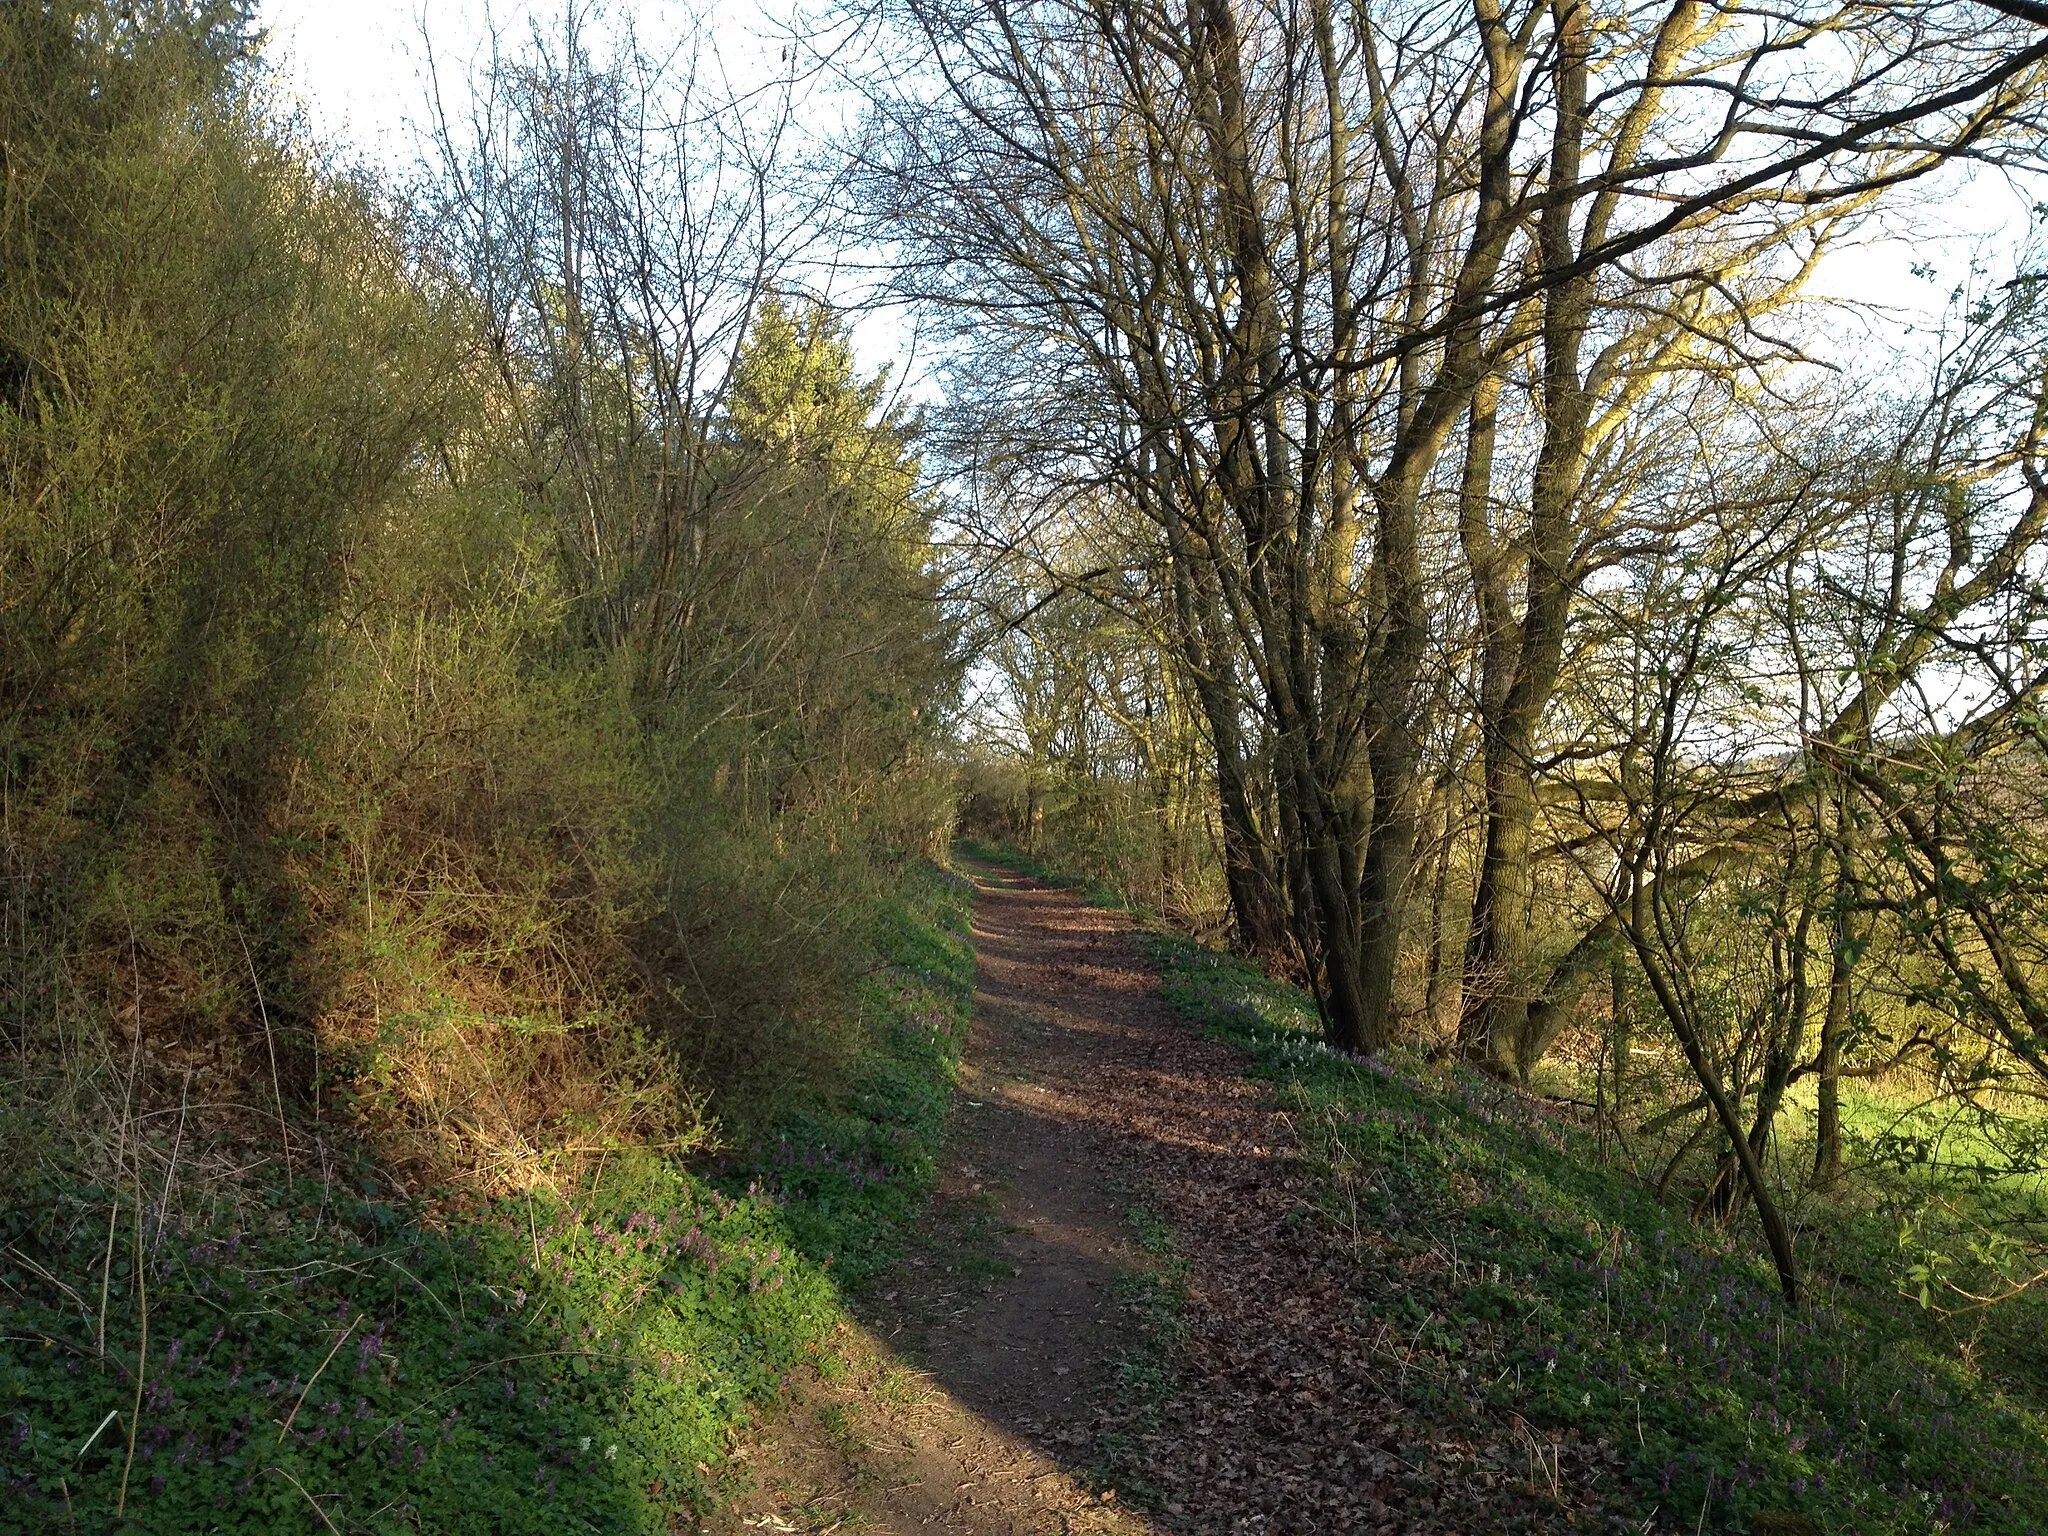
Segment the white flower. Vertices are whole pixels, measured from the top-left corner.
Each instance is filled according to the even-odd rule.
[[[1556,1361],[1553,1359],[1545,1361],[1546,1374],[1554,1373]]]
[[[616,1442],[608,1445],[605,1455],[607,1460],[615,1459],[619,1448]]]
[[[1582,1394],[1582,1407],[1590,1407],[1590,1393],[1589,1391]]]
[[[589,1436],[584,1436],[579,1439],[579,1450],[587,1452],[590,1448],[591,1444],[591,1440]]]

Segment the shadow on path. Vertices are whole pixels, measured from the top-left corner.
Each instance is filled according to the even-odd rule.
[[[805,1383],[793,1407],[741,1453],[752,1486],[707,1526],[711,1531],[864,1529],[972,1533],[1153,1532],[1164,1528],[1084,1484],[1111,1391],[1109,1373],[1125,1342],[1116,1282],[1142,1263],[1127,1222],[1132,1190],[1156,1127],[1141,1123],[1134,1101],[1155,1094],[1189,1049],[1210,1054],[1152,994],[1153,979],[1131,947],[1118,916],[993,866],[977,865],[973,937],[979,963],[973,1015],[938,1192],[919,1247],[859,1310],[863,1337],[847,1341],[853,1365],[846,1379]],[[1239,1083],[1225,1052],[1217,1082]],[[1211,1146],[1219,1161],[1243,1155]]]
[[[1294,1156],[1292,1121],[1229,1046],[1203,1038],[1161,1002],[1120,916],[991,866],[975,866],[978,991],[943,1175],[920,1245],[864,1309],[847,1378],[810,1384],[795,1409],[750,1448],[754,1487],[712,1529],[932,1531],[994,1536],[1081,1532],[1243,1536],[1288,1533],[1547,1533],[1596,1528],[1520,1466],[1516,1421],[1497,1423],[1453,1381],[1436,1383],[1441,1409],[1422,1415],[1403,1399],[1410,1357],[1361,1304],[1360,1244],[1378,1244],[1374,1234],[1342,1233],[1313,1213],[1311,1175]],[[1134,1202],[1164,1218],[1187,1280],[1172,1394],[1143,1433],[1125,1436],[1121,1467],[1156,1492],[1156,1510],[1139,1515],[1090,1491],[1076,1472],[1097,1462],[1109,1416],[1109,1369],[1129,1345],[1132,1319],[1115,1297],[1118,1280],[1144,1265],[1127,1220]],[[1604,1474],[1599,1449],[1564,1436],[1573,1482],[1590,1489]],[[1443,1262],[1433,1251],[1401,1258],[1409,1268]]]

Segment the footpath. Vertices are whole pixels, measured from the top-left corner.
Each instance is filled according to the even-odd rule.
[[[1001,1536],[1066,1533],[1374,1531],[1481,1528],[1467,1488],[1447,1506],[1391,1450],[1402,1427],[1386,1362],[1347,1320],[1342,1255],[1311,1218],[1289,1126],[1229,1046],[1203,1038],[1161,1001],[1122,916],[993,866],[975,865],[977,994],[940,1188],[919,1243],[865,1305],[838,1379],[809,1378],[737,1454],[737,1487],[703,1529],[711,1533],[861,1531]],[[1156,1370],[1163,1331],[1175,1338],[1170,1379]]]

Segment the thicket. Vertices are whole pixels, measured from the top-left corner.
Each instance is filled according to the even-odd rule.
[[[959,893],[926,870],[951,813],[939,748],[958,678],[911,419],[854,366],[844,324],[755,259],[710,324],[642,270],[637,292],[696,324],[658,328],[621,314],[606,261],[637,249],[600,198],[533,196],[596,142],[551,139],[563,94],[620,108],[637,53],[597,62],[583,42],[496,59],[497,102],[524,114],[405,196],[334,165],[272,98],[244,4],[53,2],[0,13],[0,973],[8,1071],[0,1099],[6,1525],[267,1529],[284,1520],[448,1528],[651,1529],[696,1492],[725,1431],[831,1324],[832,1274],[867,1272],[924,1186],[962,1013]],[[621,200],[662,201],[664,166],[643,158]]]
[[[624,1146],[582,1180],[490,1197],[465,1184],[428,1215],[381,1192],[367,1157],[336,1177],[288,1179],[274,1168],[197,1214],[136,1205],[132,1189],[94,1186],[52,1167],[6,1215],[9,1352],[0,1358],[8,1497],[0,1530],[118,1529],[123,1508],[138,1529],[265,1532],[315,1519],[370,1530],[656,1532],[713,1497],[730,1437],[799,1364],[832,1370],[843,1294],[874,1277],[927,1195],[972,984],[965,883],[929,870],[889,905],[875,970],[858,999],[873,1045],[830,1103],[785,1107],[765,1146],[692,1170],[658,1147]],[[106,1212],[121,1215],[109,1248]]]

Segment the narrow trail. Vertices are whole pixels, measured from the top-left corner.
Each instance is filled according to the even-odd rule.
[[[746,1485],[703,1528],[709,1532],[862,1530],[1008,1536],[1068,1533],[1355,1531],[1503,1528],[1473,1517],[1494,1478],[1482,1471],[1446,1506],[1443,1471],[1422,1479],[1396,1449],[1419,1433],[1399,1420],[1389,1365],[1351,1324],[1336,1241],[1305,1216],[1305,1175],[1289,1157],[1290,1127],[1227,1046],[1203,1039],[1153,995],[1154,981],[1117,915],[995,867],[975,866],[978,985],[946,1162],[923,1242],[863,1313],[845,1376],[801,1382],[789,1406],[737,1452]],[[1110,1371],[1131,1337],[1116,1282],[1146,1264],[1129,1223],[1134,1204],[1163,1217],[1186,1273],[1185,1344],[1176,1363],[1177,1391],[1140,1447],[1138,1474],[1158,1492],[1157,1509],[1140,1515],[1085,1484],[1115,1400]]]

